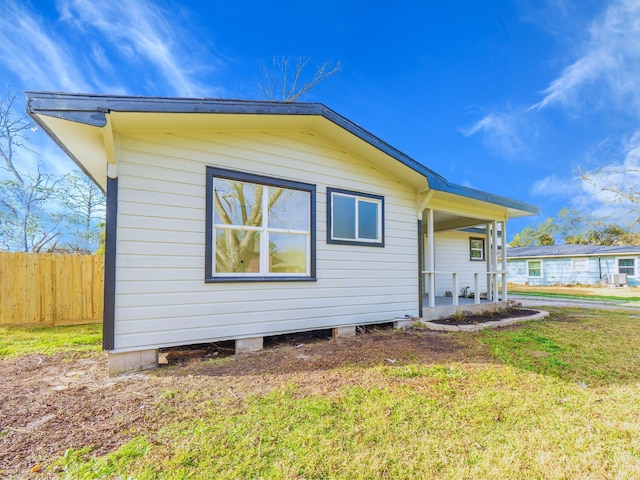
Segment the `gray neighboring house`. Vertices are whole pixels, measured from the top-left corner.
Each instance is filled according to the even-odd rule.
[[[541,285],[572,284],[596,284],[605,283],[619,286],[623,285],[636,286],[640,285],[640,246],[607,246],[585,245],[554,245],[550,246],[513,247],[507,248],[507,276],[508,282],[516,284]]]

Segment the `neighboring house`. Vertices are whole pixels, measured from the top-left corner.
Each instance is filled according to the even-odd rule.
[[[509,218],[537,214],[537,207],[452,183],[321,104],[67,94],[28,92],[28,113],[107,194],[105,273],[105,308],[103,341],[112,373],[155,365],[158,348],[235,339],[237,352],[261,348],[263,336],[332,327],[337,335],[355,332],[355,325],[401,321],[407,318],[439,316],[435,297],[465,287],[488,292],[488,303],[495,308],[499,299],[498,286],[507,264],[497,267],[498,234]],[[448,299],[449,308],[457,308],[458,294]],[[480,225],[483,230],[460,231]]]
[[[509,283],[535,285],[580,284],[596,284],[605,283],[615,285],[640,285],[640,246],[556,245],[551,246],[515,247],[507,247],[507,278]]]

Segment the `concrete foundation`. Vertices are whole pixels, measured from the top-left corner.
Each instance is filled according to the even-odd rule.
[[[343,327],[337,327],[332,329],[332,334],[333,338],[341,338],[352,337],[356,335],[356,327],[354,326],[347,326]]]
[[[263,349],[263,337],[256,337],[252,338],[240,339],[235,340],[235,354],[251,353],[259,351]]]
[[[158,363],[158,352],[157,348],[152,350],[147,350],[118,353],[108,353],[108,368],[110,376],[120,375],[119,374],[156,368]]]
[[[409,327],[419,321],[419,318],[415,317],[411,318],[403,319],[399,320],[395,320],[393,323],[393,327],[396,329],[400,329]]]

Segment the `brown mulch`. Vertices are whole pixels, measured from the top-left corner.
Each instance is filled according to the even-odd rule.
[[[470,312],[465,313],[464,317],[451,317],[432,320],[429,322],[444,325],[471,325],[498,321],[510,318],[516,318],[534,315],[539,312],[537,311],[525,309],[512,309],[507,313],[494,312],[488,311],[475,314]]]
[[[344,385],[374,383],[378,377],[361,369],[343,369],[352,366],[366,367],[412,363],[436,364],[442,362],[492,362],[487,349],[471,337],[414,329],[403,331],[376,328],[361,332],[356,337],[327,340],[323,335],[319,338],[289,337],[270,342],[263,351],[212,362],[208,359],[222,354],[214,352],[208,357],[189,360],[141,374],[108,377],[105,352],[82,357],[71,354],[23,356],[0,361],[3,387],[0,391],[0,478],[13,478],[57,477],[50,464],[67,450],[93,446],[93,454],[105,454],[114,450],[138,433],[155,431],[167,422],[175,421],[177,412],[184,418],[197,414],[187,402],[169,409],[162,408],[169,391],[198,391],[212,396],[240,398],[273,390],[294,382],[305,393],[324,393],[340,390]]]

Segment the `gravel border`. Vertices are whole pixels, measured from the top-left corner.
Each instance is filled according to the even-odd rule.
[[[549,312],[540,309],[537,313],[529,316],[509,318],[496,321],[491,321],[470,325],[444,325],[431,322],[420,322],[428,329],[436,331],[458,331],[473,332],[488,328],[493,328],[506,326],[526,321],[535,320],[539,320],[545,318],[549,315]]]

